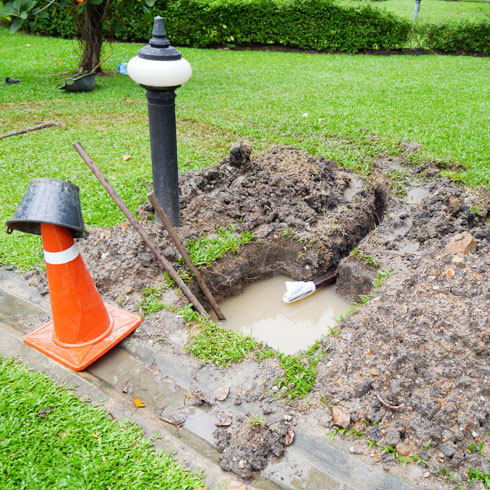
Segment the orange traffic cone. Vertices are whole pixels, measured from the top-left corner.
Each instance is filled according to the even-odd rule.
[[[68,228],[54,224],[40,223],[53,319],[25,336],[23,342],[76,371],[82,370],[99,358],[134,330],[142,321],[141,317],[113,306],[103,303],[99,294],[73,240],[72,234]]]

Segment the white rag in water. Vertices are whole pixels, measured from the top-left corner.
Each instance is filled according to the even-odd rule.
[[[308,296],[315,292],[316,287],[313,281],[305,282],[304,281],[294,282],[286,281],[285,283],[287,292],[284,294],[282,299],[286,303],[291,303],[295,301],[299,300]]]

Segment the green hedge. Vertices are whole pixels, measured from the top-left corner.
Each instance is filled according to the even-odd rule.
[[[424,46],[428,49],[439,52],[467,52],[490,53],[490,20],[486,19],[480,19],[476,21],[467,21],[449,22],[437,24],[426,24],[419,27],[418,29],[422,37]]]
[[[35,23],[36,24],[30,26],[30,31],[36,33],[51,36],[69,38],[73,38],[75,30],[74,27],[74,19],[66,10],[55,5],[49,11],[49,17],[45,18],[38,18]]]
[[[128,7],[126,2],[123,27],[115,36],[111,32],[112,19],[108,19],[105,25],[105,36],[127,41],[147,41],[151,36],[151,16],[159,14],[163,16],[170,40],[174,45],[201,47],[223,46],[278,45],[295,48],[323,51],[335,51],[354,52],[373,49],[388,50],[407,48],[412,27],[408,21],[367,5],[345,7],[330,0],[176,0],[172,2],[157,0],[147,16],[148,22],[136,22],[142,18],[141,1],[136,0]],[[424,49],[440,52],[463,52],[490,53],[490,20],[484,18],[476,21],[461,21],[418,25],[415,31]],[[62,9],[54,7],[48,19],[40,19],[31,30],[38,33],[71,38],[74,34],[73,18]]]
[[[363,50],[379,49],[388,50],[405,47],[411,28],[409,22],[367,5],[344,7],[329,0],[210,0],[177,0],[169,3],[159,0],[151,10],[163,16],[172,44],[183,46],[206,47],[222,45],[280,45],[288,47],[326,51],[336,51],[355,52]],[[131,20],[140,18],[141,12],[136,1],[134,7],[126,10],[123,29],[116,34],[117,39],[131,41],[147,41],[151,34],[151,23],[142,25]],[[40,33],[73,37],[73,28],[71,22],[66,22],[67,14],[57,11],[48,19],[41,19],[33,30]],[[111,23],[109,19],[106,26],[107,33]]]
[[[177,44],[201,47],[228,44],[244,45],[269,44],[323,51],[339,51],[354,52],[370,49],[394,49],[402,47],[405,43],[410,30],[410,24],[392,15],[367,6],[345,8],[328,0],[285,1],[269,0],[215,0],[210,2],[203,0],[175,0],[166,9],[168,30]]]

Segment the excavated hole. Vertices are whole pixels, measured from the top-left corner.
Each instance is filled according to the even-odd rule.
[[[247,285],[276,276],[285,276],[295,281],[311,281],[328,272],[335,271],[339,263],[378,223],[385,209],[386,191],[381,184],[365,182],[354,174],[338,168],[334,162],[312,156],[298,149],[289,147],[273,147],[250,161],[250,148],[245,141],[233,145],[229,157],[222,160],[220,165],[185,174],[181,184],[182,231],[185,236],[195,236],[195,227],[212,234],[216,226],[226,227],[233,220],[237,231],[253,232],[256,240],[240,248],[239,254],[228,254],[202,271],[204,278],[218,301],[240,294]],[[205,302],[196,285],[192,284],[193,291]]]
[[[352,304],[339,296],[333,287],[322,287],[302,302],[287,305],[282,302],[285,280],[300,281],[312,281],[325,274],[335,271],[339,263],[379,222],[385,208],[385,188],[381,185],[365,182],[355,175],[339,168],[334,162],[311,156],[297,149],[288,147],[274,147],[250,160],[250,146],[244,141],[233,146],[229,156],[217,166],[186,174],[181,185],[184,235],[193,236],[192,223],[212,234],[214,226],[227,227],[232,218],[238,231],[252,232],[256,238],[253,242],[241,247],[239,253],[226,255],[203,271],[204,278],[218,301],[223,301],[221,307],[227,319],[221,326],[252,336],[285,353],[292,354],[306,348],[323,335],[328,334],[335,325],[335,318],[349,310]],[[203,303],[207,302],[194,282],[190,287]]]

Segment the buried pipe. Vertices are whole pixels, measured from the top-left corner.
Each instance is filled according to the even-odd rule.
[[[300,281],[296,282],[286,281],[286,292],[283,296],[283,301],[288,304],[303,299],[316,291],[317,287],[329,284],[333,284],[336,280],[337,276],[337,271],[328,273],[313,281]]]
[[[152,192],[147,195],[148,199],[153,206],[163,226],[165,227],[174,243],[181,254],[186,264],[194,275],[195,275],[196,281],[215,312],[219,320],[226,320],[216,301],[197,268],[194,264],[185,247],[178,235],[170,220],[157,199],[154,193]]]
[[[82,159],[86,164],[110,196],[118,206],[141,237],[143,241],[153,254],[157,260],[168,273],[182,291],[195,307],[198,312],[205,316],[209,315],[199,301],[182,280],[168,260],[164,256],[136,218],[108,181],[104,175],[79,142],[74,142],[73,146],[79,154]]]

